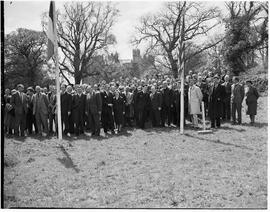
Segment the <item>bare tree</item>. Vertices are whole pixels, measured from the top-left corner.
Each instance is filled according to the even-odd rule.
[[[194,2],[187,2],[184,10],[184,2],[169,2],[171,3],[166,3],[164,9],[156,14],[148,15],[142,17],[139,26],[135,28],[138,33],[139,34],[132,39],[132,43],[138,45],[144,42],[148,43],[147,52],[160,52],[160,57],[163,57],[164,61],[167,61],[173,73],[174,77],[177,77],[178,73],[177,60],[177,54],[176,49],[181,29],[181,18],[185,12],[186,19],[185,23],[184,40],[191,44],[193,40],[206,35],[220,23],[219,18],[220,14],[217,8],[205,9],[202,3]],[[206,44],[191,54],[186,56],[185,60],[188,60],[192,57],[215,45],[216,43]],[[218,44],[222,39],[217,41]]]
[[[59,39],[58,44],[61,49],[62,56],[60,62],[60,73],[68,80],[64,73],[67,73],[75,78],[75,83],[80,83],[82,79],[87,76],[91,76],[99,74],[96,71],[92,72],[89,68],[91,59],[97,52],[107,48],[109,44],[114,44],[116,41],[115,37],[111,32],[112,27],[116,20],[119,11],[115,7],[112,3],[108,2],[109,3],[94,2],[79,2],[67,3],[65,4],[63,13],[58,12],[57,30]]]

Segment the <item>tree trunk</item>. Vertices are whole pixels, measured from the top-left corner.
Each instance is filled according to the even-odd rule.
[[[82,77],[80,67],[80,45],[77,41],[76,44],[76,50],[75,52],[73,64],[74,68],[74,72],[75,72],[74,76],[75,80],[75,84],[80,84]]]
[[[168,52],[168,57],[171,67],[173,75],[175,79],[178,77],[178,67],[176,61],[175,59],[174,61],[174,59],[171,52]]]
[[[268,69],[268,46],[266,49],[265,63],[265,69]]]
[[[80,84],[82,79],[80,72],[76,72],[74,76],[75,80],[75,84]]]

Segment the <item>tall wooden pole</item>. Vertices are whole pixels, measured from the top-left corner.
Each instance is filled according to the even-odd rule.
[[[58,41],[56,24],[57,20],[55,8],[55,3],[53,0],[53,5],[54,23],[53,21],[54,27],[53,25],[54,29],[55,36],[54,47],[55,65],[56,71],[55,69],[56,79],[55,77],[56,83],[56,89],[57,107],[57,111],[58,135],[58,139],[61,140],[62,140],[62,130],[61,113],[61,109],[60,92],[60,87],[59,72],[58,47]]]
[[[181,83],[180,92],[180,103],[181,101],[180,110],[180,134],[184,134],[184,80],[185,62],[185,45],[184,41],[185,29],[185,10],[186,2],[185,0],[183,4],[182,15],[182,23],[179,22],[179,24],[181,28],[181,32],[180,37],[178,41],[178,50],[179,56],[178,54],[179,67],[179,71]]]

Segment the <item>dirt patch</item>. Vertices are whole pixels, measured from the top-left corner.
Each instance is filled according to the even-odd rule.
[[[12,167],[16,166],[19,162],[19,161],[15,155],[11,153],[8,153],[4,155],[4,167]]]

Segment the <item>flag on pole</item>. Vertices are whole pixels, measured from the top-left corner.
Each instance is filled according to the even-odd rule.
[[[54,17],[55,17],[54,15],[55,11],[54,4],[51,0],[49,10],[48,26],[47,33],[48,40],[47,49],[47,60],[49,60],[54,54],[54,47],[56,39],[54,25],[55,25],[54,20],[55,22]]]
[[[58,135],[58,139],[62,141],[62,131],[61,112],[61,108],[60,89],[59,70],[58,53],[57,33],[56,24],[57,20],[55,10],[55,3],[56,2],[52,1],[50,2],[49,13],[48,27],[47,34],[48,39],[47,54],[47,60],[49,60],[53,55],[55,59],[55,68],[56,92],[57,90],[56,95],[57,103],[56,101],[57,109],[57,121]]]

